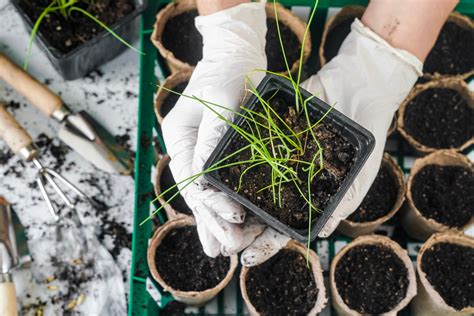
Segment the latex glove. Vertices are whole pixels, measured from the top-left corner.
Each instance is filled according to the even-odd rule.
[[[242,4],[210,15],[197,17],[195,21],[197,28],[203,37],[203,58],[197,65],[183,94],[193,96],[235,110],[239,109],[244,90],[245,76],[250,74],[254,69],[266,69],[265,43],[266,27],[266,16],[263,2]],[[223,193],[219,192],[201,178],[185,188],[180,184],[181,193],[195,216],[199,237],[205,252],[208,256],[214,257],[221,253],[226,254],[236,253],[252,242],[256,235],[262,234],[264,226],[252,219],[244,226],[245,213],[242,206]],[[164,140],[171,159],[170,168],[177,183],[203,171],[203,166],[227,128],[227,124],[214,113],[196,100],[181,97],[175,106],[165,118],[162,125]],[[252,83],[257,85],[264,76],[264,72],[253,72]],[[230,111],[215,107],[213,108],[229,120],[233,119]]]
[[[413,55],[405,51],[393,48],[383,39],[366,27],[357,19],[352,25],[352,31],[343,43],[337,55],[315,75],[303,83],[302,87],[330,104],[336,104],[335,108],[373,133],[376,139],[375,148],[364,166],[319,235],[319,237],[327,237],[335,230],[341,220],[345,219],[358,208],[367,193],[377,174],[381,163],[388,130],[392,121],[394,114],[422,72],[422,63]],[[243,252],[241,259],[243,265],[250,266],[262,263],[285,246],[288,240],[280,236],[275,231],[267,229],[254,243]]]

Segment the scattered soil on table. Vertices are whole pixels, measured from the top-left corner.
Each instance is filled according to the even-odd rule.
[[[73,11],[67,19],[61,13],[51,13],[46,15],[39,27],[39,31],[48,43],[47,45],[52,46],[64,54],[70,51],[93,38],[106,30],[81,12]],[[96,1],[79,1],[75,6],[87,11],[110,28],[135,9],[133,0],[98,0]],[[20,0],[20,6],[33,22],[37,21],[44,8],[50,4],[50,1],[42,0]]]
[[[271,18],[267,18],[267,22],[266,45],[265,50],[267,57],[267,70],[275,72],[282,72],[287,70],[278,35],[277,28],[276,19]],[[279,24],[281,36],[288,64],[291,70],[293,63],[299,60],[301,49],[301,44],[293,31],[281,22]]]
[[[306,315],[314,306],[317,299],[318,289],[311,269],[307,267],[304,256],[294,251],[288,250],[282,250],[264,263],[249,269],[247,274],[246,283],[247,291],[250,301],[257,311],[263,315]]]
[[[474,249],[469,247],[443,242],[434,245],[423,254],[421,265],[422,269],[426,274],[427,279],[448,305],[458,310],[468,307],[474,307],[474,291],[473,287],[474,265]]]
[[[198,14],[197,10],[191,10],[177,15],[171,18],[167,21],[162,34],[162,43],[165,48],[172,52],[177,59],[192,65],[196,65],[202,58],[202,54],[203,40],[201,35],[196,28],[194,22],[195,18]]]
[[[176,184],[170,169],[167,165],[163,170],[160,178],[160,182],[161,192],[163,192],[169,188],[174,186]],[[181,213],[191,215],[192,213],[191,209],[187,205],[183,197],[179,194],[172,199],[169,203],[175,210]],[[165,194],[164,193],[163,200],[167,201],[175,194],[179,191],[176,187]]]
[[[163,101],[160,111],[161,116],[164,117],[170,112],[177,102],[180,97],[180,96],[174,93],[170,92],[167,96]],[[179,84],[171,88],[171,90],[177,93],[182,93],[185,89],[188,84],[187,80],[186,82],[179,83]]]
[[[441,74],[454,75],[466,73],[474,69],[474,58],[473,54],[474,50],[474,30],[468,30],[463,28],[452,22],[447,22],[443,27],[437,40],[433,48],[429,54],[425,62],[423,72],[433,74],[437,72]]]
[[[443,88],[434,88],[423,91],[410,101],[406,108],[404,116],[404,123],[406,131],[415,139],[422,144],[435,148],[454,148],[459,147],[474,136],[474,108],[470,108],[467,101],[455,90]]]
[[[70,151],[69,147],[63,143],[51,138],[42,132],[36,139],[35,145],[44,152],[47,151],[55,158],[54,166],[47,166],[55,170],[61,169],[64,165],[66,160],[66,156]],[[69,165],[65,167],[65,170],[69,171],[74,165],[69,166]]]
[[[379,314],[386,313],[397,305],[406,295],[409,282],[408,279],[408,271],[401,259],[388,247],[377,245],[360,245],[349,250],[340,260],[337,264],[335,270],[335,281],[338,292],[346,305],[362,314]]]
[[[395,177],[387,166],[383,162],[375,180],[361,204],[354,213],[349,216],[348,220],[355,222],[368,222],[373,221],[382,217],[389,213],[392,209],[397,199],[398,192],[400,188],[398,186]]]
[[[474,214],[474,210],[472,206],[474,205],[474,174],[469,169],[457,166],[450,166],[428,165],[421,169],[414,177],[411,190],[414,204],[423,216],[427,217],[450,227],[461,227],[468,223],[472,218]]]
[[[308,227],[309,215],[309,208],[294,183],[290,182],[281,184],[281,206],[275,202],[272,188],[265,188],[271,184],[271,167],[267,164],[263,164],[248,170],[243,178],[239,191],[239,183],[242,172],[248,168],[251,164],[243,163],[232,167],[220,169],[219,174],[222,182],[283,223],[295,229],[304,229]],[[330,125],[322,123],[313,130],[323,150],[324,169],[314,178],[311,187],[311,194],[314,207],[323,211],[328,204],[331,197],[335,195],[353,164],[355,152],[355,147],[344,138]],[[306,130],[308,125],[304,115],[296,115],[293,107],[288,107],[288,103],[279,98],[275,98],[270,101],[271,105],[295,132]],[[239,135],[230,142],[221,157],[225,157],[248,145],[248,141]],[[318,146],[309,135],[304,155],[300,156],[299,160],[311,162],[318,151]],[[229,163],[248,160],[251,154],[250,150],[244,150],[225,161]],[[307,197],[307,180],[308,174],[299,167],[297,171],[301,180],[300,188]],[[260,129],[261,138],[268,137],[268,129]],[[312,218],[314,222],[317,218],[319,213],[313,213]],[[279,141],[275,140],[274,147],[278,146]],[[279,126],[284,131],[289,131],[285,127]],[[268,149],[272,151],[269,144]],[[314,122],[319,118],[315,117]]]
[[[230,267],[230,258],[220,255],[215,258],[208,257],[204,252],[200,243],[196,227],[187,226],[171,231],[162,241],[156,251],[155,259],[157,270],[165,282],[173,288],[182,291],[202,291],[213,288],[219,284],[224,279],[228,272]]]
[[[350,32],[351,30],[351,25],[354,21],[356,17],[352,17],[345,20],[338,24],[332,29],[327,33],[327,35],[324,47],[324,56],[326,59],[326,63],[333,59],[337,55],[340,48],[343,42]]]

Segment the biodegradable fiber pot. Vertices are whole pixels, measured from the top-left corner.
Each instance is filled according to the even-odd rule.
[[[36,41],[44,52],[54,67],[65,80],[73,80],[82,77],[91,71],[114,58],[128,48],[125,45],[116,39],[110,32],[103,30],[102,32],[88,41],[66,53],[61,52],[50,45],[41,32],[37,33]],[[138,34],[140,20],[139,15],[147,8],[148,0],[134,0],[135,8],[132,12],[114,24],[107,26],[128,43],[132,43]],[[12,3],[23,18],[25,26],[30,33],[36,21],[32,21],[30,17],[25,13],[20,4],[23,0],[12,0]],[[96,28],[101,28],[98,24]]]
[[[157,117],[158,122],[162,124],[163,119],[175,105],[180,95],[177,95],[172,92],[165,90],[168,89],[178,93],[182,93],[186,87],[192,74],[192,71],[183,71],[174,73],[165,79],[165,80],[159,87],[155,98],[154,105],[155,113]]]
[[[315,284],[318,292],[317,293],[314,305],[306,315],[315,315],[321,312],[326,305],[327,299],[323,276],[321,266],[318,257],[314,251],[310,249],[309,254],[309,260],[311,272],[314,277]],[[268,315],[270,314],[263,311],[258,311],[250,299],[247,287],[248,276],[250,270],[256,267],[243,267],[240,276],[240,286],[244,303],[251,316],[260,315]],[[283,250],[294,251],[301,255],[305,260],[307,253],[306,247],[302,244],[292,240],[283,248]],[[285,289],[281,288],[279,290],[285,293],[287,292]],[[306,262],[304,262],[304,269],[306,269]],[[287,272],[286,270],[281,272],[283,273]],[[278,305],[281,302],[277,302]],[[294,303],[293,301],[288,303]]]
[[[152,238],[148,248],[147,259],[151,274],[156,281],[162,286],[164,290],[170,292],[175,299],[186,304],[191,305],[199,306],[204,304],[216,296],[219,292],[225,288],[232,278],[238,263],[237,255],[233,255],[229,257],[230,262],[228,271],[224,278],[215,287],[200,291],[181,291],[174,288],[165,282],[163,278],[158,271],[155,258],[157,250],[162,242],[169,233],[176,229],[179,229],[184,227],[195,226],[195,221],[193,217],[183,215],[167,222],[162,226],[157,229]],[[186,258],[182,258],[183,262],[187,260]]]
[[[403,172],[397,163],[389,154],[385,153],[383,159],[382,164],[376,179],[373,184],[366,197],[355,213],[360,212],[360,208],[364,203],[370,194],[374,194],[369,198],[374,199],[380,198],[383,193],[385,198],[388,194],[387,190],[394,189],[396,188],[396,192],[392,192],[394,196],[393,204],[386,210],[386,214],[378,218],[368,221],[363,222],[359,221],[351,220],[351,216],[347,219],[343,220],[338,227],[338,231],[347,236],[354,238],[363,235],[372,233],[377,230],[378,227],[395,215],[402,205],[405,199],[405,185]],[[365,212],[370,211],[378,211],[369,208],[371,207],[378,207],[381,205],[373,203],[379,201],[369,201],[370,204],[366,206]],[[385,180],[380,177],[382,169],[384,171],[383,175],[391,177]],[[387,183],[387,181],[394,182],[392,183]]]
[[[474,170],[474,165],[467,157],[454,151],[445,150],[435,152],[427,156],[416,160],[411,170],[407,185],[407,201],[404,206],[402,216],[402,225],[407,233],[412,237],[421,240],[426,240],[431,234],[444,231],[451,229],[463,230],[473,223],[472,214],[469,209],[456,209],[460,207],[473,207],[469,200],[474,198],[473,192],[472,181]],[[459,167],[465,169],[468,174],[462,178],[464,182],[458,182],[459,174],[454,178],[453,174],[447,174],[442,176],[439,170],[440,167]],[[420,209],[416,202],[415,195],[415,189],[418,193],[417,196],[424,197],[428,200],[430,209],[426,210]],[[443,223],[435,219],[435,216],[441,216],[446,221],[456,221],[459,226],[449,225],[447,222]],[[465,212],[462,214],[453,214],[449,217],[442,214],[453,210]],[[427,192],[436,196],[426,196]],[[429,215],[425,214],[428,210],[432,213]],[[424,175],[430,170],[430,174]],[[460,193],[461,189],[466,191]],[[419,173],[422,178],[418,178]],[[441,209],[431,209],[439,207]],[[455,202],[454,199],[460,199]]]
[[[386,315],[395,315],[406,306],[416,294],[416,278],[413,265],[406,251],[399,246],[399,244],[384,236],[378,235],[365,235],[357,238],[341,249],[334,258],[331,264],[330,271],[330,286],[333,306],[339,315],[365,315],[369,314]],[[336,275],[340,264],[344,264],[344,261],[348,265],[341,270],[345,272],[354,283],[340,285],[344,290],[353,291],[355,296],[359,298],[349,304],[360,304],[361,297],[367,300],[370,299],[370,304],[381,304],[380,299],[387,300],[393,298],[395,293],[400,296],[394,306],[388,306],[382,311],[373,312],[369,310],[359,311],[349,306],[344,299],[337,282],[337,280],[340,275]],[[359,257],[356,263],[356,256],[352,255],[356,251],[365,247],[375,247],[385,252],[380,256],[376,256],[369,258],[370,262],[363,260]],[[400,267],[404,267],[406,272],[406,278],[404,282],[404,290],[402,290],[401,281],[396,275]],[[392,281],[391,288],[388,284],[380,283],[387,280],[388,277]],[[376,279],[377,276],[382,276],[384,280]],[[377,297],[368,297],[372,289],[372,295]],[[398,260],[399,266],[394,265]],[[386,256],[392,256],[392,258],[386,258]],[[393,265],[389,268],[387,264]],[[374,266],[378,264],[378,269]]]
[[[457,151],[461,151],[474,144],[474,128],[472,122],[474,118],[474,93],[470,91],[467,85],[463,80],[452,78],[442,80],[429,82],[421,85],[417,85],[403,102],[398,112],[398,118],[397,127],[402,136],[417,150],[424,153],[428,153],[440,149],[453,149]]]
[[[180,194],[175,197],[168,203],[165,202],[166,200],[171,198],[174,194],[178,192],[178,188],[176,188],[168,192],[158,199],[161,205],[165,205],[162,207],[166,214],[168,219],[174,218],[182,214],[188,215],[192,215],[192,211],[187,205],[183,198]],[[169,167],[169,163],[170,159],[168,155],[164,155],[158,162],[156,168],[155,187],[155,195],[160,196],[162,192],[175,185],[175,181]]]
[[[417,260],[418,278],[418,294],[414,299],[411,305],[411,311],[413,316],[441,316],[472,315],[474,312],[474,305],[472,293],[472,273],[473,268],[472,264],[474,252],[474,238],[453,231],[441,233],[435,234],[423,245],[418,254]],[[461,308],[456,308],[446,303],[452,300],[470,302],[469,306],[465,306]],[[425,266],[428,256],[433,256],[434,249],[437,249],[437,255],[442,255],[444,251],[446,256],[431,259],[435,262],[430,262],[431,266],[429,269]],[[451,246],[448,253],[446,246]],[[452,247],[457,247],[454,252]],[[464,285],[463,289],[457,288]],[[446,278],[440,281],[439,278]],[[465,251],[460,250],[464,247]],[[444,245],[444,249],[440,247]],[[433,279],[433,283],[429,281]]]

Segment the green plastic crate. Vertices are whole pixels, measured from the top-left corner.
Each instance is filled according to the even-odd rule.
[[[140,76],[137,137],[137,147],[135,165],[135,190],[134,219],[132,245],[132,257],[129,302],[129,315],[160,315],[160,309],[146,289],[149,273],[146,256],[149,238],[152,234],[152,220],[140,225],[142,221],[148,217],[152,207],[151,202],[155,196],[151,177],[155,154],[152,140],[157,139],[164,150],[163,142],[159,133],[158,126],[153,108],[153,102],[158,82],[168,75],[164,63],[150,39],[157,12],[170,1],[166,0],[155,0],[150,3],[148,9],[143,13],[140,29],[140,48],[145,54],[140,57]],[[311,30],[313,47],[308,68],[310,72],[316,72],[318,68],[318,50],[329,7],[337,8],[349,5],[367,5],[368,0],[320,0],[318,8]],[[229,286],[236,287],[229,290],[235,298],[234,312],[225,314],[225,296],[230,294],[222,292],[215,300],[212,313],[207,313],[205,307],[193,310],[193,314],[204,315],[244,315],[244,308],[238,283],[235,279]],[[398,134],[389,139],[389,151],[398,161],[405,173],[409,173],[413,157],[409,147]],[[317,251],[327,247],[329,251],[329,258],[323,259],[330,261],[339,248],[350,240],[340,236],[336,236],[326,241],[316,241],[312,247]],[[474,18],[474,0],[462,0],[455,10]],[[314,0],[281,0],[280,3],[287,7],[299,6],[304,7],[310,7],[314,4]],[[408,245],[409,254],[415,259],[417,248],[421,244],[404,240]],[[165,303],[173,298],[165,293],[161,301]],[[158,220],[162,223],[166,220],[164,215],[158,214]],[[389,229],[394,228],[397,237],[399,227],[387,225]],[[238,278],[240,268],[235,273],[234,279]],[[329,310],[324,313],[330,315]],[[403,314],[408,315],[407,310]]]

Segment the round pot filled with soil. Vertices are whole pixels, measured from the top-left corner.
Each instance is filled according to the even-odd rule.
[[[430,82],[415,87],[407,98],[402,104],[399,110],[398,121],[398,130],[407,141],[417,150],[424,153],[428,153],[440,149],[453,149],[458,151],[462,151],[474,143],[474,93],[469,90],[467,85],[464,81],[457,79],[447,79],[443,80]]]
[[[153,236],[148,249],[147,259],[151,274],[156,281],[178,301],[191,305],[201,305],[212,299],[229,283],[232,278],[238,263],[237,255],[226,257],[220,255],[215,258],[208,257],[202,249],[193,217],[187,216],[181,216],[165,223],[165,224],[157,229]]]
[[[252,267],[243,267],[240,276],[240,286],[244,302],[250,315],[315,315],[322,311],[327,302],[326,292],[320,262],[314,251],[310,250],[308,259],[310,267],[308,267],[306,257],[307,251],[304,245],[291,240],[282,250],[262,264]]]
[[[194,1],[179,1],[169,3],[165,8],[159,11],[151,38],[151,40],[165,60],[171,72],[176,72],[180,70],[192,70],[202,58],[203,38],[195,26],[194,19],[198,15],[197,7]]]
[[[174,187],[176,183],[169,167],[169,163],[170,159],[168,155],[164,155],[158,162],[156,167],[155,188],[155,192],[157,196],[160,196],[159,201],[165,211],[167,215],[168,219],[174,218],[180,214],[193,215],[191,210],[186,203],[183,197],[179,194],[172,199],[173,195],[178,192],[178,188]],[[162,196],[161,197],[161,193],[167,190],[173,187],[173,188]],[[164,202],[169,200],[169,203]]]
[[[372,233],[381,225],[395,215],[402,205],[405,198],[405,188],[403,172],[394,159],[389,154],[385,153],[378,173],[369,191],[360,205],[355,212],[350,215],[347,219],[342,221],[338,227],[338,230],[345,235],[354,238],[358,236]]]
[[[474,296],[473,287],[474,263],[474,239],[461,233],[451,232],[434,234],[423,246],[418,254],[417,261],[417,266],[419,279],[418,286],[418,294],[413,301],[411,305],[412,314],[416,316],[431,316],[472,315],[474,312]]]
[[[277,3],[276,5],[279,27],[288,65],[292,74],[296,74],[299,68],[299,62],[304,35],[307,24],[289,10]],[[265,50],[267,57],[267,70],[285,75],[288,75],[287,69],[282,51],[277,29],[277,24],[275,12],[275,8],[273,3],[269,3],[265,6],[267,17],[267,22],[266,45]],[[311,34],[308,32],[304,48],[303,65],[311,53]]]
[[[429,79],[434,79],[451,76],[458,76],[462,78],[467,78],[474,74],[474,60],[473,56],[474,46],[474,21],[468,17],[455,12],[449,16],[447,21],[444,25],[433,48],[428,55],[423,68],[424,76]]]
[[[462,230],[473,223],[473,215],[472,210],[474,203],[474,164],[465,156],[456,152],[455,151],[438,151],[416,160],[411,170],[407,185],[407,202],[403,210],[402,223],[405,230],[411,237],[421,240],[426,240],[431,234],[451,229]]]
[[[416,294],[416,278],[413,265],[405,250],[401,248],[398,244],[385,236],[374,235],[360,236],[347,245],[336,255],[331,264],[330,271],[330,284],[333,306],[339,315],[395,315],[402,309],[407,306],[410,301]]]
[[[165,89],[171,90],[177,93],[182,93],[186,87],[188,83],[192,73],[191,71],[184,71],[175,73],[166,78],[164,82],[159,86],[155,99],[154,104],[155,113],[157,117],[158,122],[161,124],[164,118],[171,110],[174,106],[178,100],[180,96]]]
[[[319,50],[319,55],[321,67],[323,66],[336,56],[343,42],[351,30],[351,26],[356,18],[361,19],[366,7],[358,6],[345,6],[334,16],[328,19],[325,25]]]

